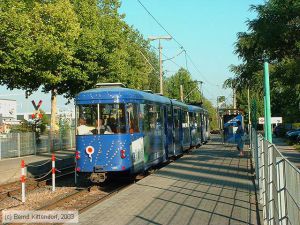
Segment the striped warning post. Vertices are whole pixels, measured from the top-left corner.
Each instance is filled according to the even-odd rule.
[[[22,197],[22,202],[24,203],[26,201],[25,186],[26,179],[25,174],[25,161],[23,160],[21,160],[21,181]]]

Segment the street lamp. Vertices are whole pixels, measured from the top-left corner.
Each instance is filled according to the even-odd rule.
[[[151,41],[155,40],[159,40],[159,62],[160,68],[159,72],[160,76],[160,93],[163,94],[163,80],[162,71],[163,73],[162,66],[162,51],[161,40],[170,40],[173,38],[170,36],[149,36],[148,40],[149,39]]]

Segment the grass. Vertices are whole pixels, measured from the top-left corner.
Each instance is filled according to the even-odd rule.
[[[292,146],[294,146],[296,150],[300,152],[300,144],[295,144]]]
[[[293,146],[294,147],[296,151],[300,152],[300,144],[296,144],[293,142],[289,140],[285,139],[285,143],[289,145],[289,146]]]

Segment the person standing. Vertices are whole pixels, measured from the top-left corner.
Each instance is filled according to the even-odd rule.
[[[241,121],[237,121],[238,127],[237,131],[236,129],[235,137],[237,144],[237,148],[240,153],[240,156],[244,156],[244,152],[243,149],[244,145],[243,138],[242,138],[244,135],[244,130],[241,124]]]

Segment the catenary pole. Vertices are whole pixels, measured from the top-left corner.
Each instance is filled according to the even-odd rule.
[[[170,36],[151,36],[150,35],[149,40],[153,41],[151,40],[159,40],[159,65],[160,71],[159,69],[160,81],[160,93],[163,94],[163,71],[162,60],[163,62],[162,57],[162,49],[161,40],[170,40],[173,38]]]
[[[269,67],[267,59],[265,59],[264,62],[264,85],[265,103],[264,107],[265,109],[265,130],[266,134],[265,136],[268,141],[272,143],[272,139],[271,122],[271,116],[270,97],[270,93],[269,74]]]
[[[159,38],[159,64],[160,68],[159,72],[160,78],[160,93],[163,94],[163,74],[161,73],[163,73],[162,69],[163,71],[162,66],[162,50],[161,41]]]
[[[237,88],[233,87],[233,108],[236,109],[236,89]]]

